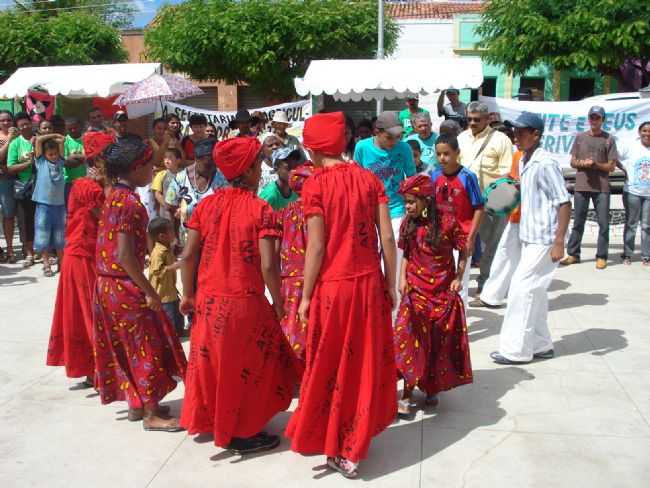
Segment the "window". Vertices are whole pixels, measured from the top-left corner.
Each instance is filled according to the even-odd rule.
[[[533,100],[540,101],[544,101],[545,85],[545,78],[541,77],[522,77],[520,80],[520,89],[530,89],[532,92]]]
[[[481,95],[491,97],[496,97],[496,91],[497,77],[485,77],[481,89]]]
[[[594,78],[571,78],[569,82],[569,94],[568,101],[578,101],[583,99],[594,95]]]

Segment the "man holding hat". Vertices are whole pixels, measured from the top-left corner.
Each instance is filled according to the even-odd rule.
[[[463,128],[465,128],[467,124],[466,115],[466,105],[459,100],[459,90],[451,88],[453,89],[442,90],[438,99],[437,105],[438,111],[438,115],[445,118],[445,120],[455,120]],[[447,96],[448,102],[444,103],[445,95]]]
[[[415,114],[424,113],[429,114],[427,110],[419,107],[419,99],[417,95],[407,97],[406,104],[406,108],[399,112],[399,120],[403,127],[404,131],[403,137],[406,138],[412,134],[414,130],[412,123],[412,118]]]
[[[544,121],[536,114],[524,112],[514,121],[505,121],[515,129],[515,140],[519,150],[524,153],[520,162],[521,216],[519,231],[519,238],[521,242],[521,257],[511,281],[507,308],[501,330],[499,350],[489,355],[497,364],[516,364],[527,363],[535,359],[548,359],[554,356],[553,344],[548,327],[548,302],[547,291],[558,263],[564,254],[564,241],[570,218],[570,200],[559,164],[539,145],[544,129]]]
[[[601,129],[605,119],[605,110],[599,106],[593,106],[589,111],[588,116],[590,129],[577,135],[571,150],[571,166],[577,170],[575,183],[574,202],[574,222],[567,248],[567,257],[561,261],[561,265],[571,265],[580,262],[581,245],[589,204],[592,200],[597,217],[599,228],[596,256],[596,269],[605,269],[607,265],[609,238],[609,218],[610,198],[609,175],[615,168],[616,162],[619,158],[615,140],[610,134]]]
[[[271,123],[272,132],[280,138],[284,146],[293,149],[298,149],[302,152],[302,147],[298,138],[287,133],[287,129],[292,126],[288,119],[286,112],[282,110],[279,110],[274,112],[274,114]]]

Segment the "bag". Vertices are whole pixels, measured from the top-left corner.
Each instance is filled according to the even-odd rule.
[[[31,199],[32,197],[35,185],[35,175],[33,172],[29,179],[25,182],[17,178],[14,183],[14,195],[15,199],[20,200],[24,200]]]

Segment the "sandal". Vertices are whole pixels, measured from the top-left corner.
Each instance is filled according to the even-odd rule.
[[[44,267],[43,270],[43,275],[46,277],[53,277],[55,273],[53,271],[50,267]]]
[[[178,432],[184,430],[180,425],[178,419],[170,417],[159,416],[157,412],[157,415],[148,417],[143,419],[143,428],[145,431],[164,432]],[[161,425],[155,426],[148,424],[154,419],[162,420]]]
[[[240,455],[248,454],[270,450],[276,448],[280,443],[280,438],[276,435],[271,435],[261,432],[250,438],[232,438],[226,449]]]
[[[13,253],[9,254],[7,254],[7,263],[9,264],[13,264],[17,263],[18,259],[16,255]]]
[[[399,417],[410,417],[411,413],[411,401],[408,399],[399,399],[398,402],[397,412]]]
[[[35,259],[33,254],[30,254],[25,257],[23,264],[23,268],[28,268],[34,265],[35,263]]]
[[[127,418],[131,422],[142,421],[144,417],[144,409],[140,408],[129,408]],[[170,407],[166,405],[159,405],[157,410],[157,414],[165,416],[169,414],[170,410]]]
[[[631,265],[631,258],[629,257],[623,257],[622,259],[622,263],[625,265]]]
[[[336,458],[328,457],[327,460],[327,465],[332,469],[338,472],[346,478],[351,479],[358,477],[358,464],[350,461],[342,457],[338,456]]]
[[[643,266],[650,266],[650,258],[644,258],[642,261]]]

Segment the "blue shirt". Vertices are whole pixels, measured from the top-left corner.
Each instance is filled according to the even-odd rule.
[[[65,205],[64,193],[65,189],[64,170],[64,160],[62,157],[53,163],[47,160],[43,155],[35,160],[36,174],[37,172],[32,198],[33,202],[50,205]]]
[[[435,148],[435,144],[437,140],[438,136],[434,131],[431,135],[427,140],[422,140],[418,134],[413,134],[408,137],[405,141],[414,140],[419,143],[421,154],[420,159],[425,165],[430,166],[430,169],[433,169],[438,166]]]
[[[379,148],[375,143],[374,136],[360,141],[356,145],[353,159],[363,167],[371,171],[383,182],[389,202],[390,218],[401,218],[405,212],[405,207],[403,198],[398,192],[400,184],[403,180],[415,174],[416,170],[411,148],[407,143],[400,141],[389,151]]]

